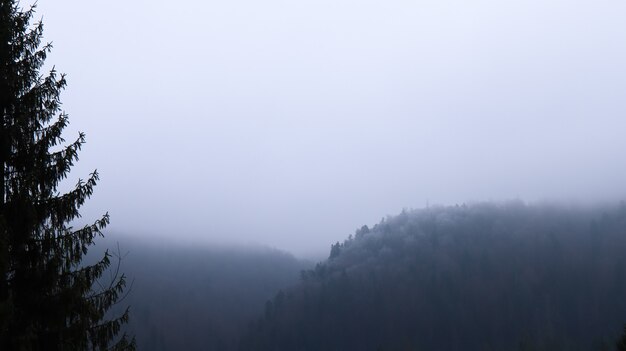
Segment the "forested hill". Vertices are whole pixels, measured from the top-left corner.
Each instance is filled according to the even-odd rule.
[[[364,226],[342,243],[333,244],[328,260],[303,273],[299,286],[282,291],[266,305],[265,313],[250,329],[240,345],[242,350],[612,350],[626,320],[626,206],[587,208],[543,205],[537,206],[516,202],[504,204],[479,204],[468,206],[439,207],[403,212],[397,216],[388,218],[371,228]]]
[[[112,248],[116,255],[116,239],[120,239],[121,269],[128,277],[131,292],[115,307],[123,309],[130,305],[131,318],[124,330],[136,337],[138,350],[154,351],[173,350],[233,350],[237,348],[239,338],[251,321],[262,312],[266,301],[280,289],[297,283],[302,270],[313,266],[310,262],[296,259],[290,254],[270,248],[214,245],[197,245],[193,247],[175,243],[173,239],[163,241],[142,239],[132,239],[122,236],[111,235],[90,253],[95,255],[106,247]],[[114,268],[117,260],[112,257]]]

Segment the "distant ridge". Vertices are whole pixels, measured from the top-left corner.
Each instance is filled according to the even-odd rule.
[[[130,305],[132,316],[126,330],[137,337],[137,349],[149,351],[170,350],[236,350],[240,336],[246,329],[250,321],[263,311],[266,301],[282,288],[296,284],[301,270],[313,266],[310,262],[299,260],[286,252],[262,246],[212,245],[197,245],[177,244],[172,241],[150,242],[146,239],[125,237],[118,244],[122,255],[121,266],[132,283],[132,288],[123,305]],[[109,240],[100,242],[96,248],[117,249],[117,244],[114,235]]]

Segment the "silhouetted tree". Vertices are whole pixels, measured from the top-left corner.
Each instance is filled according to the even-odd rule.
[[[332,244],[331,246],[331,250],[329,258],[332,259],[338,256],[340,256],[339,255],[341,251],[341,246],[339,242],[336,242],[336,244]]]
[[[68,123],[68,118],[60,109],[59,94],[66,84],[65,78],[53,69],[45,77],[39,72],[52,45],[41,45],[43,27],[41,22],[33,24],[34,6],[27,10],[20,9],[16,0],[0,0],[0,350],[48,350],[133,349],[135,344],[125,336],[116,339],[121,326],[128,318],[128,309],[116,318],[110,318],[107,312],[118,300],[125,287],[125,277],[116,275],[107,283],[98,280],[111,264],[109,252],[105,253],[103,259],[91,266],[80,263],[94,239],[109,222],[108,214],[93,223],[75,231],[69,223],[79,216],[79,209],[92,193],[99,175],[94,171],[86,181],[79,180],[74,190],[64,194],[58,192],[58,183],[67,176],[85,140],[82,132],[73,143],[60,147],[63,142],[62,132]]]

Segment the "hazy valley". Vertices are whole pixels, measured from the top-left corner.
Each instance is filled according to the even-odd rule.
[[[626,321],[626,205],[602,206],[527,205],[519,201],[499,204],[491,203],[445,207],[439,206],[403,212],[385,219],[371,228],[364,226],[341,242],[332,244],[328,259],[318,262],[299,260],[287,253],[263,247],[211,246],[188,246],[166,241],[157,244],[128,238],[121,247],[123,271],[134,281],[128,296],[120,305],[131,305],[132,317],[126,330],[136,336],[140,350],[539,350],[612,350]]]

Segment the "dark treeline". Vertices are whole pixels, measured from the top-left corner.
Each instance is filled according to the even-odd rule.
[[[265,303],[280,289],[297,283],[301,270],[313,266],[310,262],[298,260],[289,254],[277,250],[260,247],[248,247],[204,246],[188,247],[164,243],[156,245],[140,240],[133,241],[127,238],[120,244],[121,268],[133,283],[129,293],[119,306],[130,305],[132,316],[125,331],[136,337],[138,350],[154,351],[167,350],[236,350],[239,336],[248,328],[249,322],[262,313]],[[117,248],[112,239],[104,244],[117,256]]]
[[[384,220],[370,229],[365,226],[344,242],[333,245],[329,259],[310,270],[303,271],[299,285],[281,291],[266,305],[264,313],[250,328],[240,344],[240,350],[614,350],[626,319],[626,208],[624,204],[611,208],[580,208],[560,206],[530,206],[515,202],[501,205],[491,204],[432,208],[406,212]]]

